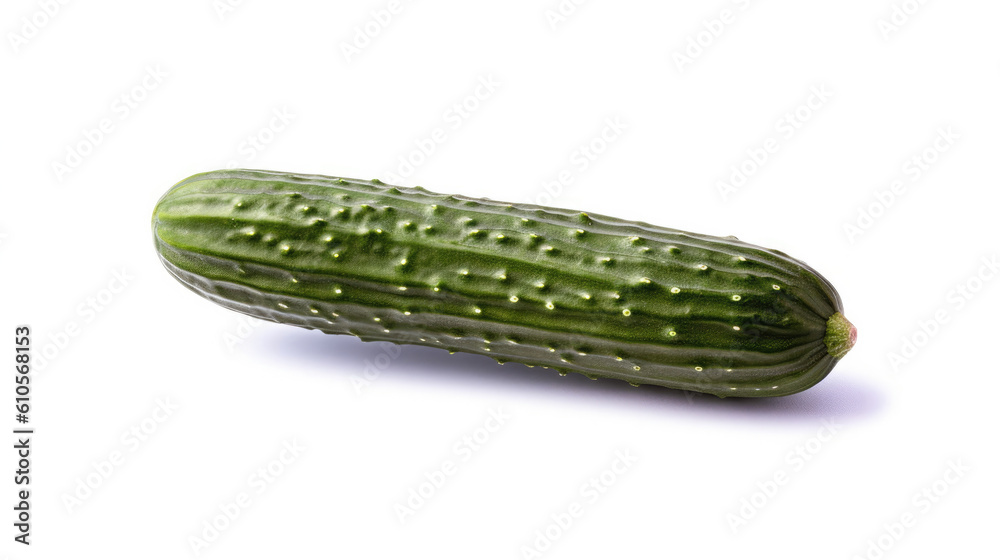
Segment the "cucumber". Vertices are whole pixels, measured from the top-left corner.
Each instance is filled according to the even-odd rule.
[[[373,181],[253,170],[224,170],[195,175],[178,183],[159,200],[151,217],[155,247],[164,266],[182,284],[219,305],[254,317],[335,334],[352,334],[364,340],[425,345],[569,372],[726,396],[757,397],[789,395],[817,384],[853,346],[857,332],[843,315],[841,299],[831,284],[806,264],[781,253],[736,240],[697,234],[578,211],[432,193],[422,188],[393,187]]]

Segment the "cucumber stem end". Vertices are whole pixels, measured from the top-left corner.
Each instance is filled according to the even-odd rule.
[[[857,330],[854,326],[840,311],[831,316],[827,323],[827,328],[824,340],[829,352],[834,358],[839,359],[845,355],[852,349],[856,342],[857,338]]]

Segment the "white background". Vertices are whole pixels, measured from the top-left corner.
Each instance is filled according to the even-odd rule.
[[[389,1],[322,3],[205,0],[163,3],[12,0],[3,3],[0,241],[5,355],[12,362],[14,325],[33,327],[36,369],[32,381],[32,546],[13,543],[14,450],[3,454],[3,549],[10,558],[185,558],[199,554],[205,558],[876,558],[981,558],[995,550],[998,493],[996,324],[1000,281],[985,262],[997,259],[1000,58],[997,2],[846,1],[564,2],[564,20],[549,17],[558,2],[402,1],[385,24]],[[149,216],[158,196],[189,174],[231,166],[400,181],[446,192],[589,210],[778,248],[816,267],[836,285],[860,334],[858,345],[821,384],[798,395],[769,400],[735,400],[599,381],[420,347],[394,348],[272,324],[253,324],[186,291],[161,268],[150,241]],[[457,471],[401,521],[398,508],[447,460]],[[216,536],[204,529],[242,492],[250,501]],[[2,394],[3,425],[15,428],[12,378]],[[553,524],[576,503],[581,513],[564,530]],[[494,432],[482,432],[493,410],[508,417]],[[746,182],[727,190],[735,166],[747,171]],[[598,494],[589,481],[615,465]],[[485,442],[474,451],[460,441],[476,432]],[[262,485],[259,468],[282,472]],[[431,137],[432,155],[413,155]],[[626,468],[615,453],[635,457]]]

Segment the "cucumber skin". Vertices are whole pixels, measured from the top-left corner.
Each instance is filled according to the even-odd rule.
[[[166,269],[187,287],[222,306],[262,319],[370,340],[426,345],[569,372],[726,396],[759,397],[793,394],[822,381],[855,340],[835,351],[829,337],[844,333],[827,325],[843,320],[841,299],[830,283],[808,266],[786,255],[729,238],[701,235],[576,211],[431,193],[421,188],[390,187],[375,181],[251,170],[224,170],[195,175],[175,185],[159,200],[151,219],[156,249]]]

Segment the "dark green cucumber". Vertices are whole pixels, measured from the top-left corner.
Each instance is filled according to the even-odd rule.
[[[855,330],[843,316],[841,300],[831,284],[807,265],[784,254],[729,238],[706,236],[584,212],[431,193],[421,188],[392,187],[373,181],[250,170],[226,170],[195,175],[174,186],[158,203],[151,219],[156,249],[166,269],[187,287],[222,306],[263,319],[359,338],[433,346],[568,372],[729,396],[779,396],[801,391],[821,381],[855,342]]]

